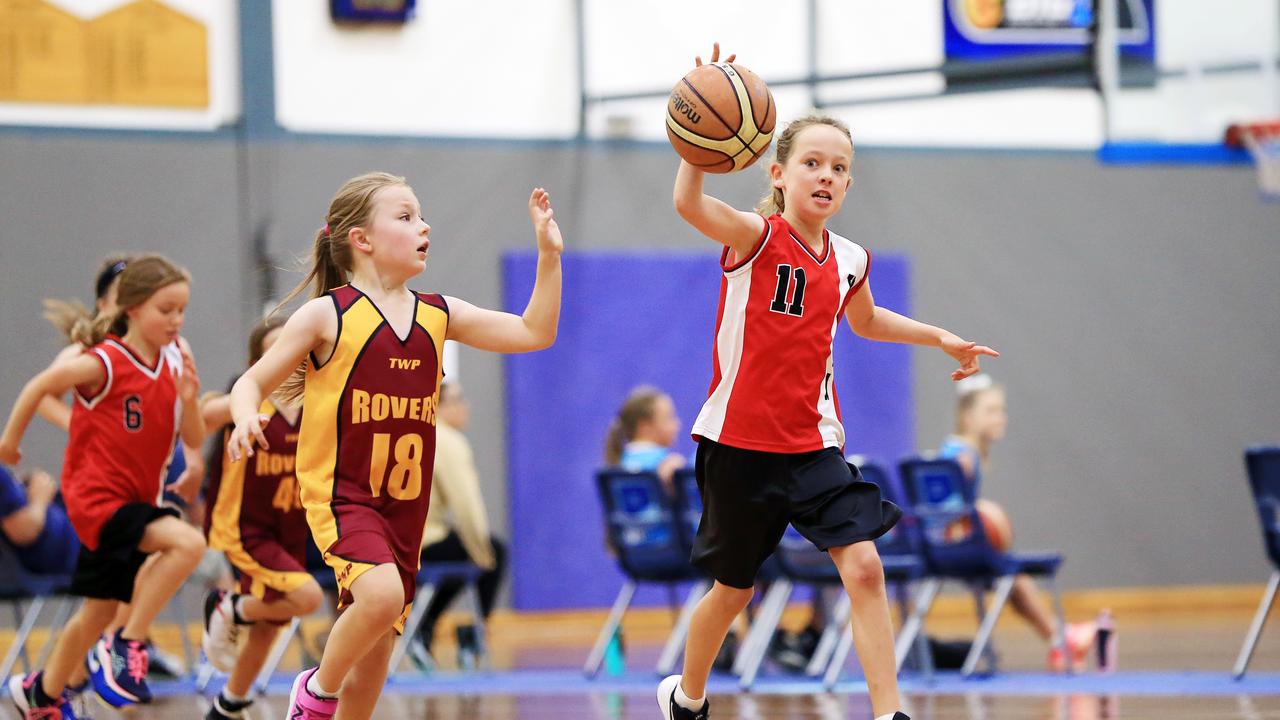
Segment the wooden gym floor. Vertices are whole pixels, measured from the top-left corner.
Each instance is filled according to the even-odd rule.
[[[1044,673],[1044,649],[1029,631],[1012,617],[1001,621],[995,637],[1002,671],[994,678],[963,681],[953,675],[941,675],[932,686],[908,675],[903,682],[909,710],[917,720],[1104,720],[1114,718],[1280,720],[1280,627],[1264,634],[1246,682],[1232,683],[1229,674],[1261,588],[1199,589],[1176,603],[1144,601],[1125,596],[1068,598],[1068,615],[1074,619],[1090,616],[1099,601],[1113,605],[1118,624],[1120,673],[1103,677],[1089,670],[1071,678]],[[623,676],[587,682],[578,671],[602,617],[597,612],[530,616],[498,613],[491,626],[493,671],[461,674],[449,668],[455,650],[446,642],[437,643],[436,651],[445,667],[430,675],[402,672],[389,686],[374,717],[380,720],[545,719],[638,720],[659,718],[653,692],[657,679],[651,670],[670,618],[665,610],[634,611],[626,625],[628,671]],[[712,718],[749,720],[783,718],[825,720],[870,718],[870,707],[851,664],[837,693],[825,693],[812,681],[769,671],[754,693],[738,693],[731,677],[712,680]],[[100,720],[125,717],[141,720],[199,720],[208,706],[189,680],[156,683],[157,702],[122,714],[94,702],[89,716]],[[928,621],[929,632],[940,637],[965,637],[975,625],[962,597],[943,603]],[[290,679],[297,666],[296,653],[251,712],[254,720],[282,718]],[[792,608],[783,624],[803,622],[803,608]],[[452,633],[446,624],[436,636],[448,638]],[[159,641],[173,651],[176,644],[160,636]],[[316,619],[308,629],[323,627],[323,619]]]

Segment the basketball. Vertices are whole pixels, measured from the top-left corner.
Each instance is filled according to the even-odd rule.
[[[767,85],[749,69],[737,64],[717,62],[698,66],[682,78],[672,90],[668,104],[667,133],[672,146],[685,161],[708,173],[726,173],[739,171],[753,164],[769,148],[776,122],[776,108]]]

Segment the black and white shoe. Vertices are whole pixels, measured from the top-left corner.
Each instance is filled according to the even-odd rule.
[[[241,720],[248,717],[246,711],[253,703],[252,698],[239,701],[231,701],[220,692],[214,699],[204,720]]]
[[[235,595],[227,591],[212,589],[206,597],[204,608],[204,631],[202,639],[202,648],[210,664],[218,671],[229,673],[234,667],[239,654],[242,638],[240,631],[244,624],[236,617],[234,606]]]
[[[664,720],[709,720],[709,701],[704,699],[702,707],[696,711],[689,710],[678,704],[674,697],[675,690],[679,687],[681,675],[672,675],[662,680],[657,689],[657,700]]]

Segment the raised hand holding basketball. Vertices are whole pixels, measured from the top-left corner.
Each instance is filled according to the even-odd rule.
[[[720,46],[718,42],[713,42],[713,51],[709,62],[714,63],[719,61]],[[728,55],[723,62],[732,63],[736,58],[736,53]],[[698,67],[702,66],[703,62],[700,56],[695,56],[695,66]]]

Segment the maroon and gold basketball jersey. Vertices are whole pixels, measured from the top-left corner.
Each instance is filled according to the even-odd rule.
[[[402,571],[415,572],[419,563],[419,549],[429,501],[435,451],[436,410],[443,371],[441,362],[448,321],[448,306],[440,294],[415,294],[415,318],[405,338],[398,336],[376,305],[359,290],[347,284],[329,292],[338,316],[338,335],[331,356],[322,362],[313,355],[307,365],[304,394],[306,411],[302,419],[296,469],[308,522],[318,548],[349,563],[341,568],[329,558],[344,585],[353,562],[356,566],[384,563],[388,546]]]
[[[207,497],[212,499],[206,527],[210,548],[224,551],[237,568],[248,574],[268,576],[273,572],[304,570],[309,532],[301,502],[295,471],[295,459],[300,428],[291,424],[270,400],[263,402],[260,412],[270,418],[263,431],[269,446],[235,462],[222,458],[220,473],[211,477]],[[265,583],[274,588],[288,583],[278,581]],[[224,432],[224,444],[231,431],[227,428]]]
[[[798,453],[845,445],[833,375],[833,340],[849,300],[864,286],[871,257],[862,246],[824,229],[822,251],[816,254],[780,214],[767,218],[765,229],[750,256],[729,263],[729,249],[722,254],[722,278],[714,350],[714,375],[708,397],[692,428],[693,435],[742,449],[781,453]]]
[[[133,503],[158,504],[162,483],[174,450],[182,405],[178,397],[176,381],[182,370],[181,352],[174,343],[161,348],[150,366],[118,337],[111,336],[86,351],[103,364],[105,381],[92,398],[76,391],[64,461],[62,485],[68,516],[83,546],[97,550],[101,528],[122,505]]]

